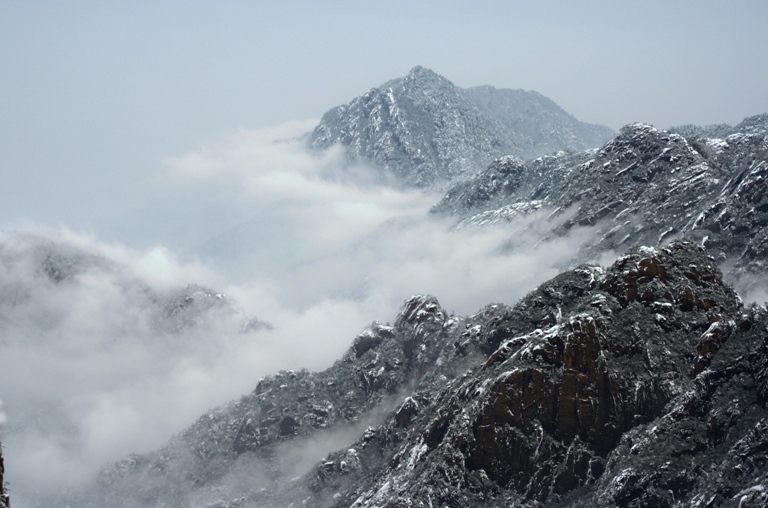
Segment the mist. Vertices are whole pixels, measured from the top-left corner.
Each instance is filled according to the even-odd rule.
[[[394,187],[390,179],[369,167],[348,165],[340,149],[310,154],[299,137],[315,122],[293,122],[273,128],[239,132],[216,144],[165,159],[165,171],[144,183],[149,192],[133,213],[121,218],[121,228],[168,240],[147,247],[140,242],[106,240],[60,227],[30,225],[0,234],[0,348],[0,394],[8,420],[4,437],[7,477],[16,508],[34,506],[36,499],[82,486],[101,467],[127,455],[159,448],[204,412],[252,390],[260,377],[285,369],[322,370],[341,357],[354,338],[371,321],[393,322],[402,303],[412,294],[433,293],[447,311],[467,315],[492,302],[513,303],[543,281],[559,272],[588,237],[588,230],[542,244],[538,225],[547,223],[547,209],[494,228],[452,228],[452,223],[427,213],[440,196]]]

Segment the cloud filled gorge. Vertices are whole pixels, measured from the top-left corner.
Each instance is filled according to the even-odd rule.
[[[168,232],[168,244],[200,243],[199,261],[183,261],[169,248],[132,249],[67,231],[36,230],[30,233],[3,233],[0,238],[0,393],[9,421],[5,438],[7,473],[17,507],[31,506],[30,492],[45,494],[76,486],[103,465],[131,453],[141,453],[162,446],[173,433],[180,431],[206,410],[252,390],[259,377],[284,369],[323,369],[339,358],[361,329],[372,320],[393,320],[402,302],[413,293],[434,293],[447,309],[466,315],[493,301],[512,303],[554,272],[553,266],[570,258],[581,238],[564,238],[548,244],[538,243],[536,225],[547,213],[495,228],[450,230],[450,225],[426,214],[436,197],[389,187],[368,169],[344,166],[339,150],[317,156],[306,152],[299,141],[280,141],[306,130],[307,124],[295,124],[271,130],[241,133],[215,147],[167,161],[170,168],[140,216],[127,226],[139,228],[150,215],[159,229]],[[514,235],[515,249],[507,248]]]
[[[180,189],[187,195],[203,196],[222,216],[239,217],[234,223],[220,226],[195,252],[237,281],[256,280],[289,307],[303,309],[324,298],[388,299],[386,307],[375,307],[386,312],[379,320],[395,312],[404,299],[414,293],[432,292],[457,312],[471,313],[490,299],[508,299],[518,294],[512,283],[535,277],[566,254],[554,254],[549,246],[535,253],[529,251],[540,238],[535,226],[550,212],[542,211],[518,222],[484,229],[470,228],[449,232],[453,223],[429,216],[428,209],[442,196],[393,187],[377,170],[346,164],[339,146],[318,155],[307,152],[298,136],[312,127],[313,123],[295,123],[256,132],[243,132],[216,146],[168,160],[167,188]],[[504,247],[513,235],[518,246],[512,254]],[[197,216],[193,208],[185,216]]]

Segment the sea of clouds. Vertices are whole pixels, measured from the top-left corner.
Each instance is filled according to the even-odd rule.
[[[275,128],[241,132],[199,151],[165,159],[165,171],[146,184],[147,195],[132,213],[120,218],[122,229],[140,237],[142,229],[162,240],[151,246],[137,246],[128,241],[105,241],[92,234],[38,224],[4,229],[0,235],[0,394],[7,417],[3,439],[7,478],[16,507],[34,506],[36,498],[78,487],[104,465],[130,454],[155,450],[206,411],[252,390],[259,378],[282,369],[324,369],[341,356],[357,334],[371,321],[393,322],[403,301],[414,293],[433,293],[450,313],[471,314],[492,301],[512,304],[541,282],[557,273],[587,236],[575,235],[542,243],[539,225],[546,223],[546,209],[519,221],[488,228],[453,229],[451,221],[428,214],[440,195],[399,188],[387,176],[371,168],[347,164],[340,149],[310,154],[300,137],[315,122],[293,122]]]

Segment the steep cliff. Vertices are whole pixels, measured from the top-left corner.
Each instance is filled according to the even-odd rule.
[[[376,429],[355,444],[355,467],[340,467],[350,451],[334,455],[315,471],[314,496],[337,496],[334,506],[632,506],[716,505],[763,506],[768,498],[768,462],[766,455],[767,320],[764,308],[745,309],[735,293],[724,285],[712,259],[691,243],[678,243],[661,250],[644,248],[631,251],[606,271],[587,266],[562,274],[538,289],[513,308],[489,307],[467,321],[443,350],[438,363],[451,364],[453,357],[480,353],[484,359],[459,376],[421,380],[411,396]]]

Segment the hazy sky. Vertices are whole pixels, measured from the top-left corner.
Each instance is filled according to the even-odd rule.
[[[0,1],[0,198],[3,204],[0,225],[29,220],[55,226],[60,224],[130,243],[159,241],[162,232],[151,228],[152,218],[140,215],[166,157],[177,157],[245,129],[257,129],[293,120],[318,119],[325,111],[421,64],[465,87],[482,84],[539,91],[582,120],[617,127],[637,120],[663,127],[685,123],[736,123],[746,116],[768,111],[768,66],[766,62],[768,5],[765,1],[585,2],[446,1],[436,2],[286,1],[282,2],[122,1]]]

